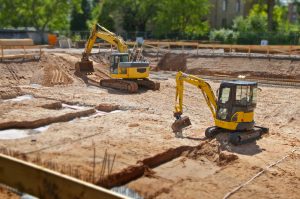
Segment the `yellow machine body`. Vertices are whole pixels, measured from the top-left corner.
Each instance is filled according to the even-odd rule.
[[[180,117],[183,112],[183,100],[184,82],[194,85],[200,89],[211,112],[215,123],[215,126],[223,129],[235,131],[235,130],[239,130],[240,125],[244,127],[250,125],[249,129],[253,128],[254,122],[254,108],[250,109],[246,106],[244,107],[240,106],[241,111],[234,112],[230,116],[225,119],[221,119],[218,115],[218,111],[220,110],[219,103],[220,105],[220,99],[217,99],[210,85],[204,80],[198,77],[191,75],[185,74],[179,71],[176,76],[176,99],[174,115],[176,117]],[[227,105],[230,110],[235,106],[239,106],[234,103],[230,103],[232,104]],[[232,81],[231,84],[241,85],[238,82],[234,83]],[[257,83],[249,83],[255,87]],[[234,92],[233,88],[231,92]],[[227,84],[226,83],[221,84]]]

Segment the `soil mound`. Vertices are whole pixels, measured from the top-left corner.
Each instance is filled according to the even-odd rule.
[[[47,65],[34,74],[31,80],[31,83],[34,83],[39,84],[45,86],[64,85],[70,84],[74,82],[73,81],[71,77],[65,72],[62,69],[55,65]]]
[[[32,83],[39,84],[45,86],[64,85],[73,83],[73,75],[74,65],[71,60],[67,60],[68,56],[52,54],[44,53],[39,61],[32,61],[10,62],[0,63],[0,82],[1,86],[6,86],[8,87],[14,85],[24,85]]]
[[[158,63],[157,66],[156,70],[174,71],[186,71],[187,67],[187,56],[184,54],[176,54],[168,53],[164,55]]]
[[[73,82],[72,78],[71,77],[68,73],[71,68],[73,68],[74,67],[70,65],[70,63],[58,56],[52,55],[50,55],[45,57],[42,61],[42,68],[38,71],[34,73],[32,77],[30,82],[33,83],[39,84],[45,86],[63,85],[72,84]]]

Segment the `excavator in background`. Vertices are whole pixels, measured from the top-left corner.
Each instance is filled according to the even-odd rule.
[[[84,73],[89,74],[94,72],[93,63],[89,58],[96,39],[99,38],[117,47],[118,51],[117,53],[112,53],[110,57],[110,75],[111,79],[102,79],[100,82],[100,86],[112,88],[129,92],[130,93],[134,93],[138,92],[139,86],[144,87],[148,89],[155,90],[159,90],[160,84],[149,79],[150,69],[149,62],[142,56],[142,52],[141,48],[134,48],[133,52],[129,52],[128,47],[123,39],[115,34],[111,32],[99,24],[95,24],[92,29],[88,40],[86,44],[85,50],[82,54],[81,61],[76,63],[75,68],[76,72]]]
[[[192,75],[186,74],[182,72],[178,72],[176,76],[176,98],[174,116],[176,119],[172,126],[173,132],[178,132],[191,124],[190,119],[186,116],[182,117],[183,111],[183,102],[184,82],[188,83],[197,87],[201,90],[207,104],[212,114],[215,124],[216,125],[206,129],[205,134],[206,138],[212,138],[222,132],[229,132],[229,142],[234,145],[237,145],[253,141],[259,139],[263,134],[268,133],[269,129],[268,128],[256,126],[254,120],[254,110],[256,106],[257,94],[257,82],[239,81],[222,81],[218,90],[217,91],[217,99],[209,83],[202,79]]]

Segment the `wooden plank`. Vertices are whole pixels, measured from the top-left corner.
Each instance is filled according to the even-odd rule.
[[[0,39],[0,45],[8,45],[12,46],[19,45],[25,45],[27,46],[34,45],[34,44],[32,39]]]
[[[4,49],[23,49],[23,48],[27,49],[31,49],[44,48],[49,48],[52,46],[48,45],[34,45],[30,46],[22,45],[15,45],[13,46],[6,45],[2,46],[3,48]]]
[[[0,154],[0,182],[6,185],[14,188],[19,191],[24,192],[43,199],[51,199],[55,198],[60,199],[73,199],[77,198],[84,199],[95,199],[99,198],[114,199],[128,198],[126,197],[95,185],[70,177],[30,163],[8,156]]]
[[[29,53],[25,54],[13,54],[1,55],[0,58],[3,59],[9,59],[24,58],[33,58],[38,56],[39,57],[40,57],[39,53]]]

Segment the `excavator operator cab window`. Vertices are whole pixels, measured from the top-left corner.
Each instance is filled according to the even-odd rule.
[[[118,72],[118,65],[120,61],[120,57],[118,55],[114,55],[110,57],[112,58],[110,60],[111,64],[111,68],[110,69],[113,74],[117,74]]]
[[[230,88],[226,87],[222,88],[221,92],[220,101],[223,105],[224,104],[228,102],[230,95]]]
[[[217,113],[217,117],[222,120],[226,120],[226,119],[228,115],[229,110],[228,109],[228,102],[232,101],[230,100],[230,96],[231,88],[229,87],[224,87],[220,89],[220,93],[218,103],[219,101],[219,108]]]
[[[128,55],[123,55],[121,56],[120,57],[120,62],[128,62]]]
[[[256,102],[257,88],[249,85],[237,85],[236,90],[236,104],[238,104],[244,106],[255,104],[256,104]]]

